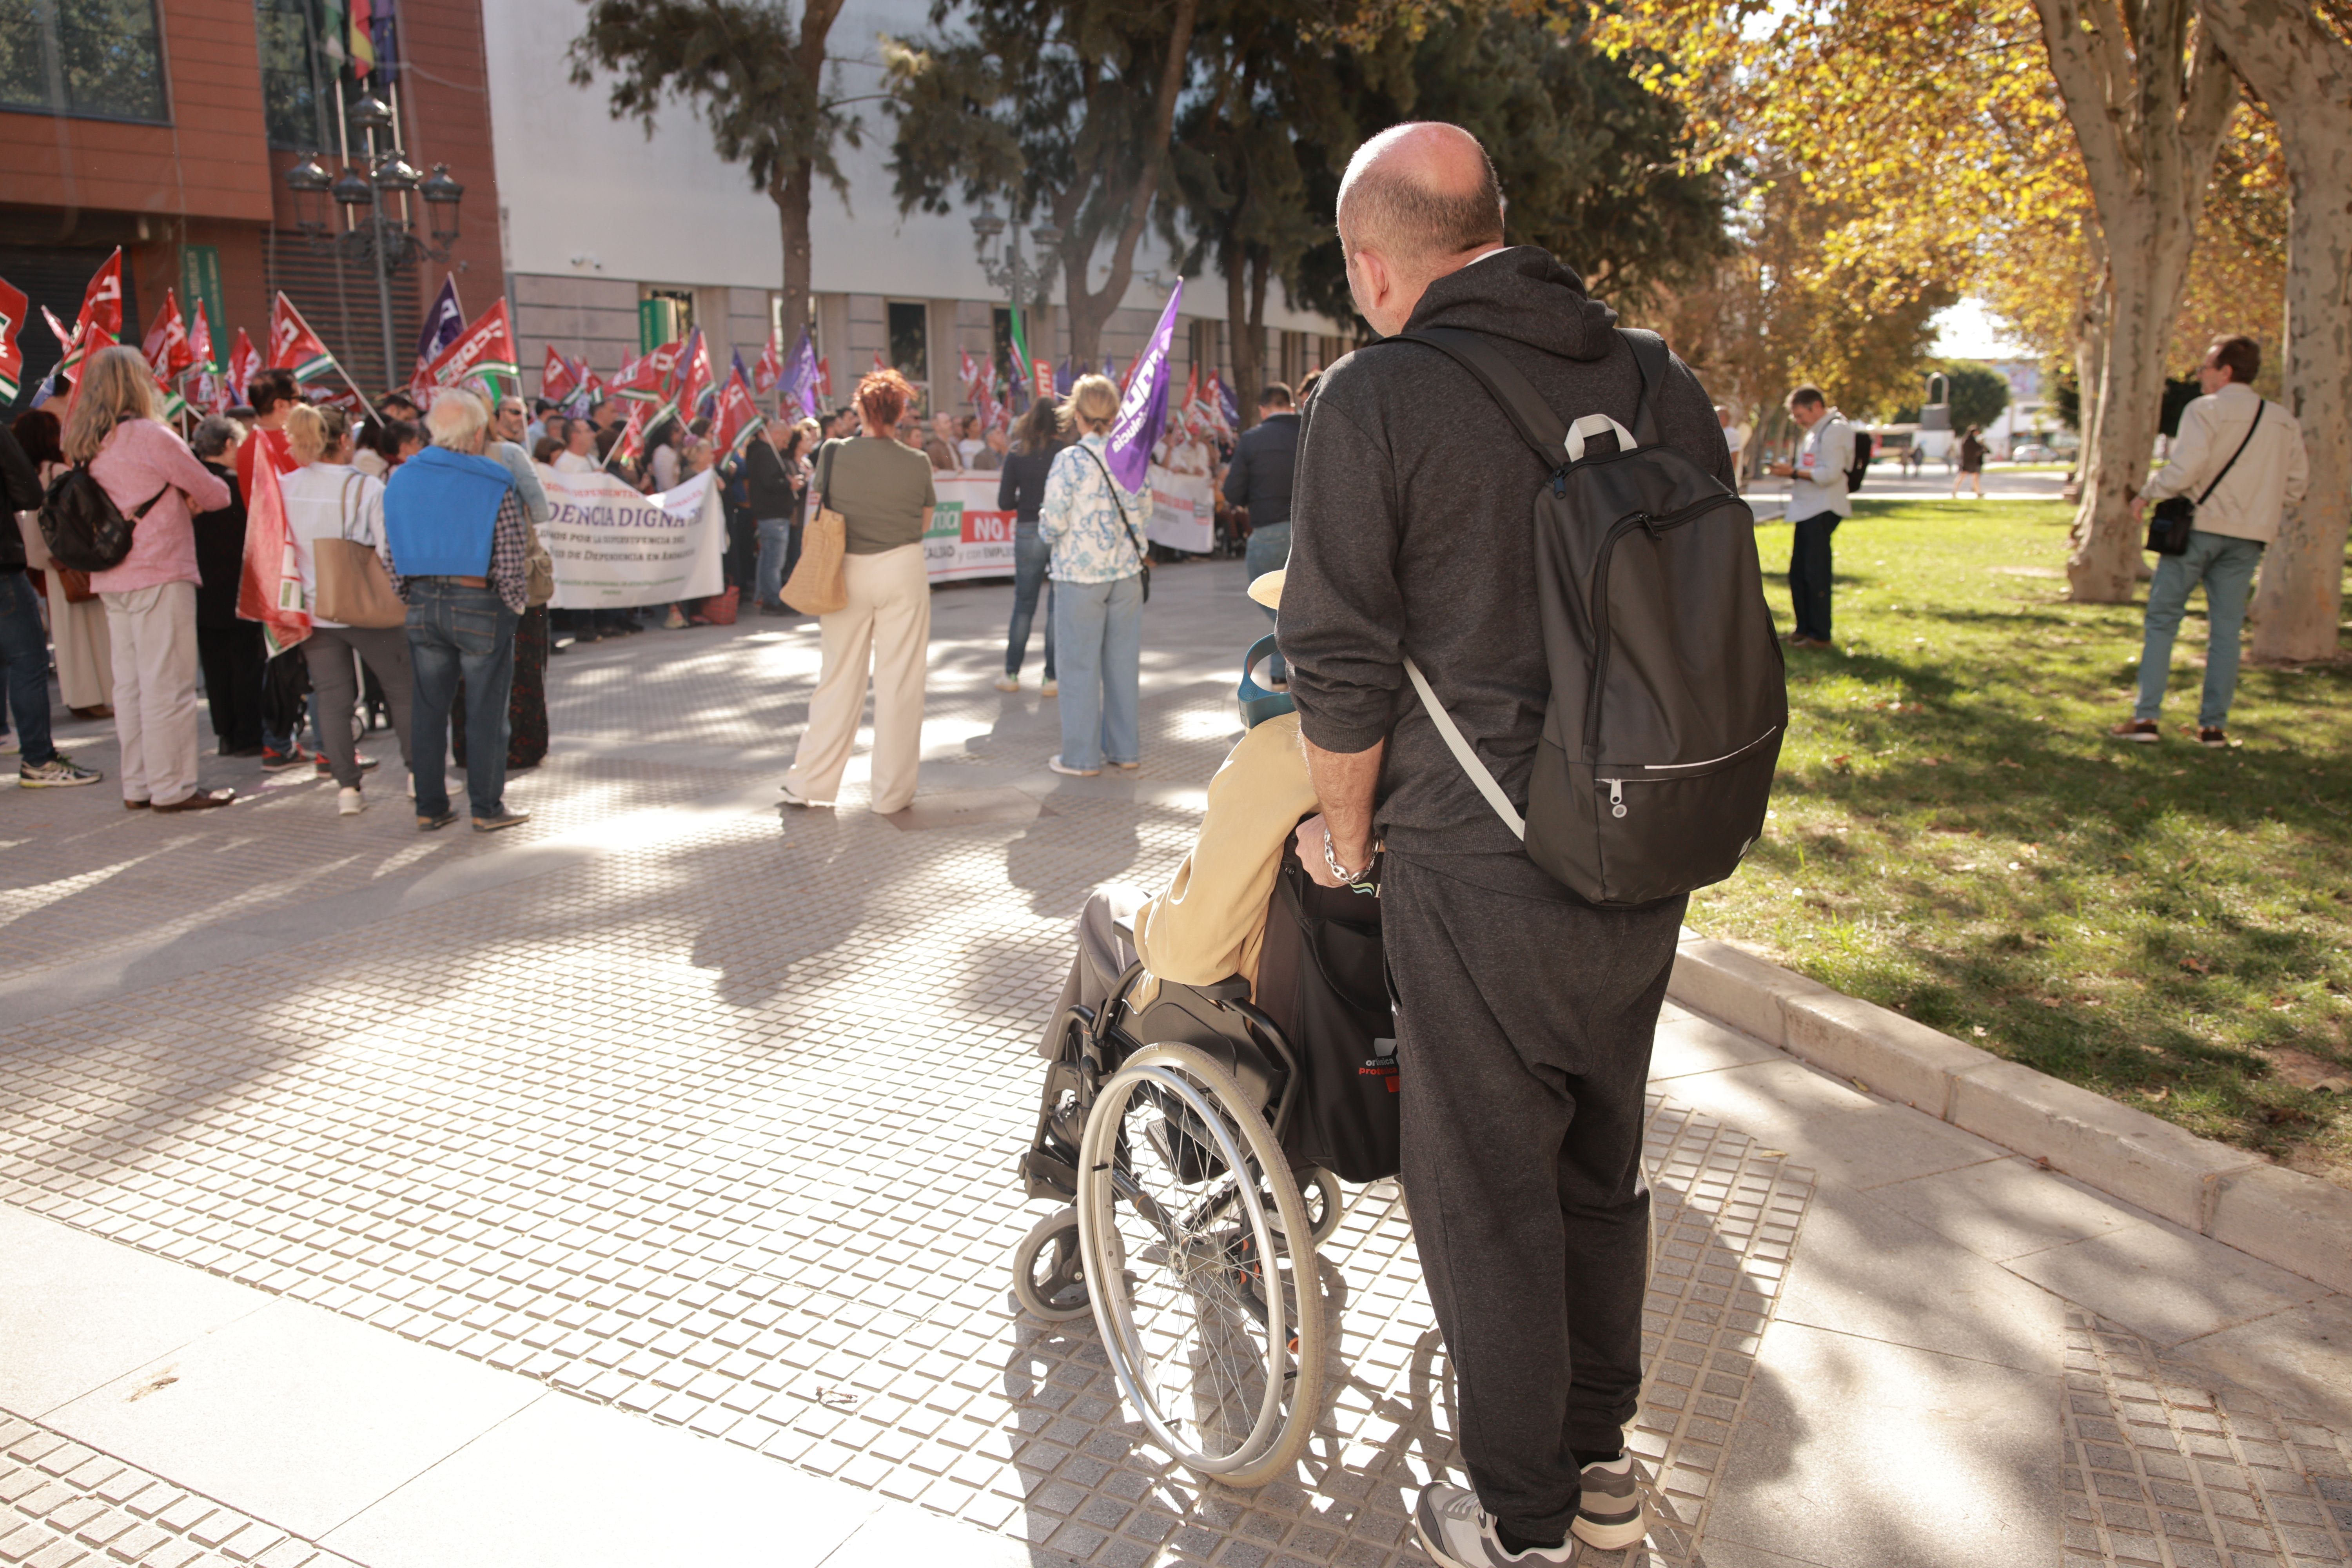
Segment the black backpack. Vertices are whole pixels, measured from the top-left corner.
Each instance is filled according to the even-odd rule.
[[[1860,489],[1866,479],[1874,449],[1874,437],[1868,432],[1854,429],[1852,433],[1853,442],[1853,465],[1846,470],[1847,489],[1849,493]]]
[[[1395,1027],[1388,985],[1379,898],[1355,888],[1326,889],[1307,877],[1292,844],[1286,843],[1267,912],[1253,1000],[1276,1024],[1300,1059],[1301,1083],[1281,1142],[1296,1165],[1326,1166],[1347,1182],[1370,1182],[1396,1174],[1401,1167],[1401,1121]]]
[[[86,573],[102,572],[121,564],[131,550],[134,527],[171,488],[167,485],[126,518],[86,465],[77,465],[54,477],[37,512],[40,529],[49,552],[61,566]]]
[[[1447,353],[1479,381],[1551,471],[1534,497],[1538,606],[1552,688],[1523,819],[1437,700],[1422,671],[1408,658],[1405,669],[1449,748],[1538,866],[1585,901],[1606,908],[1646,905],[1727,878],[1760,834],[1788,715],[1783,661],[1764,596],[1749,507],[1685,453],[1659,442],[1654,405],[1670,363],[1664,342],[1652,332],[1623,331],[1641,374],[1642,395],[1631,433],[1603,414],[1587,414],[1570,427],[1508,360],[1475,331],[1432,328],[1405,337]]]

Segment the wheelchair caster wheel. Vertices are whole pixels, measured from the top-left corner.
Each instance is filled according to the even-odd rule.
[[[1311,1238],[1318,1247],[1327,1242],[1339,1227],[1345,1213],[1345,1200],[1339,1179],[1331,1172],[1322,1167],[1311,1167],[1297,1173],[1300,1191],[1309,1222]]]
[[[1023,1309],[1047,1321],[1066,1321],[1087,1316],[1091,1310],[1081,1259],[1077,1215],[1074,1208],[1064,1207],[1040,1220],[1016,1247],[1013,1258],[1013,1291]]]

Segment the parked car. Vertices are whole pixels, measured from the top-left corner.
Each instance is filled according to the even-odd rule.
[[[2049,447],[2036,443],[2022,443],[2011,448],[2009,460],[2014,463],[2040,463],[2059,460],[2060,454]]]

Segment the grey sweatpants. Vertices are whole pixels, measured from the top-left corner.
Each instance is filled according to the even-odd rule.
[[[410,652],[405,627],[373,628],[315,626],[302,645],[317,699],[320,741],[339,787],[358,787],[362,779],[352,730],[360,688],[354,653],[374,672],[384,693],[404,768],[412,766],[410,724],[413,679]]]
[[[1557,1540],[1576,1515],[1580,1491],[1576,1449],[1614,1452],[1639,1400],[1641,1319],[1648,1251],[1649,1196],[1641,1164],[1645,1080],[1685,899],[1637,911],[1600,910],[1578,903],[1522,855],[1413,858],[1390,852],[1381,884],[1384,944],[1396,994],[1404,1183],[1422,1268],[1457,1379],[1460,1449],[1483,1507],[1528,1537]]]

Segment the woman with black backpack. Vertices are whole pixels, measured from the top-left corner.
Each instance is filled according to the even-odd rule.
[[[113,564],[91,573],[91,585],[106,604],[114,675],[113,704],[121,751],[120,774],[128,808],[175,812],[226,805],[236,792],[198,788],[196,590],[200,579],[190,507],[209,511],[229,504],[230,488],[199,461],[180,437],[153,417],[154,374],[137,349],[115,345],[86,359],[78,393],[64,429],[64,456],[95,483],[131,530],[128,550]]]

